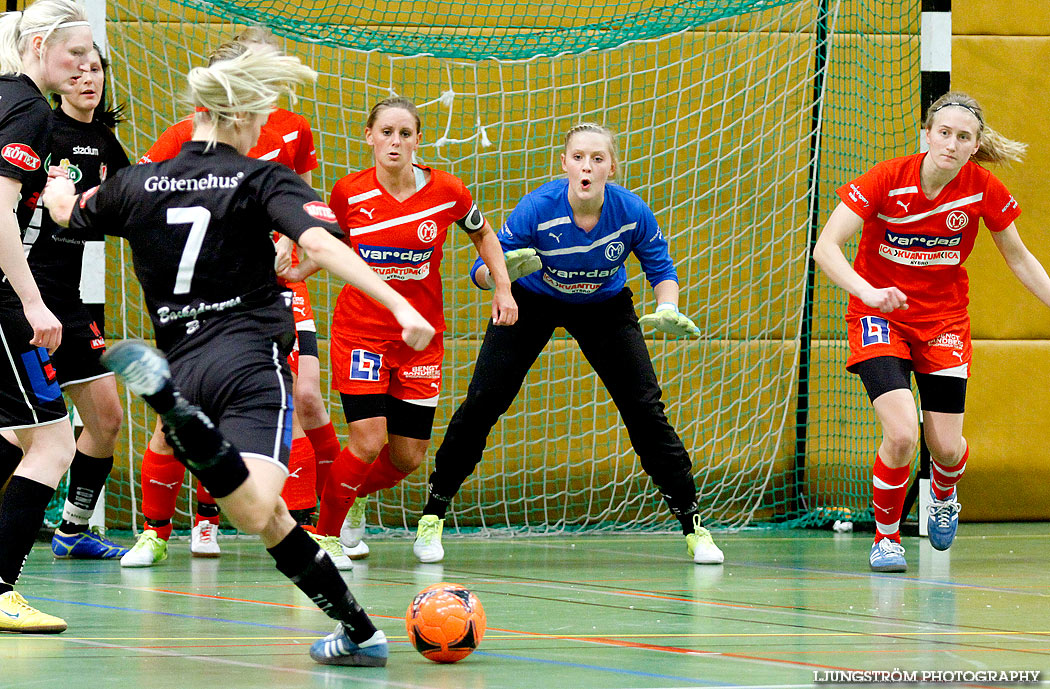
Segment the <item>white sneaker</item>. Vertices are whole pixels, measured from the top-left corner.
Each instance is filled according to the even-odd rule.
[[[193,557],[197,557],[212,558],[220,556],[220,548],[217,540],[219,533],[218,524],[207,520],[203,520],[193,527],[191,534],[191,553]]]
[[[365,515],[368,499],[367,497],[358,497],[350,508],[341,528],[339,540],[346,555],[353,560],[368,558],[369,548],[362,540],[366,532]]]
[[[423,563],[433,563],[440,562],[444,556],[444,551],[441,541],[444,520],[438,518],[434,515],[424,515],[420,518],[417,528],[417,535],[413,547],[413,551],[418,560]]]
[[[164,561],[167,557],[167,542],[160,538],[154,529],[146,529],[139,536],[133,547],[121,557],[120,563],[122,567],[149,567]]]
[[[338,570],[343,571],[349,571],[353,569],[353,564],[351,560],[344,552],[337,536],[323,536],[319,534],[311,533],[311,536],[328,555]]]

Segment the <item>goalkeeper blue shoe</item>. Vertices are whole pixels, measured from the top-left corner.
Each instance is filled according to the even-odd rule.
[[[872,546],[869,559],[871,570],[877,572],[905,572],[908,566],[904,557],[905,549],[898,543],[887,536],[876,541]]]
[[[61,559],[115,559],[120,558],[130,550],[107,539],[94,528],[90,531],[69,535],[56,531],[51,542],[51,547],[54,557]]]
[[[129,389],[137,395],[152,395],[161,390],[170,378],[168,362],[160,351],[140,340],[129,339],[119,342],[109,348],[101,357],[101,362],[105,367],[121,376]]]
[[[928,535],[931,546],[937,550],[942,551],[949,549],[954,541],[958,526],[958,517],[961,507],[957,500],[957,490],[955,487],[947,499],[939,500],[933,492],[931,481],[931,501],[928,518]]]
[[[371,638],[359,645],[349,639],[341,622],[334,632],[312,644],[310,650],[311,658],[321,664],[350,666],[381,667],[387,665],[388,651],[388,644],[384,633],[378,629]]]

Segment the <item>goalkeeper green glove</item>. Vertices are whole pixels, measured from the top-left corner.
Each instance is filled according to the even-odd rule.
[[[700,336],[700,331],[693,321],[678,311],[673,304],[665,303],[659,305],[654,313],[645,315],[638,319],[641,326],[652,326],[662,332],[679,337]]]
[[[522,277],[542,269],[542,262],[535,249],[531,248],[523,248],[505,252],[504,257],[510,281],[513,282]]]

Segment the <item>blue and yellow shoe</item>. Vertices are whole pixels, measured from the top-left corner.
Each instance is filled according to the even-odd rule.
[[[388,646],[384,632],[377,630],[373,636],[359,645],[350,640],[346,634],[341,622],[334,632],[312,644],[310,650],[310,657],[320,664],[350,666],[383,667],[387,664]]]
[[[121,558],[129,549],[121,546],[107,539],[93,527],[90,531],[69,535],[56,531],[51,542],[51,548],[55,558],[64,559],[114,559]]]
[[[931,500],[928,516],[928,535],[931,546],[937,550],[942,551],[949,549],[954,541],[958,526],[958,517],[961,507],[957,500],[957,488],[953,488],[952,493],[944,500],[938,499],[933,491],[931,482],[930,496]]]

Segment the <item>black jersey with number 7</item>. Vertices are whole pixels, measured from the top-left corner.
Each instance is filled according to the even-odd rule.
[[[129,239],[136,274],[142,286],[160,348],[172,356],[232,329],[273,337],[292,331],[292,316],[274,273],[274,246],[270,234],[273,229],[296,241],[307,228],[320,227],[337,236],[342,236],[332,212],[300,177],[283,165],[247,158],[228,145],[218,144],[209,149],[203,142],[190,141],[173,160],[127,168],[97,188],[83,193],[75,205],[68,232],[99,231]]]

